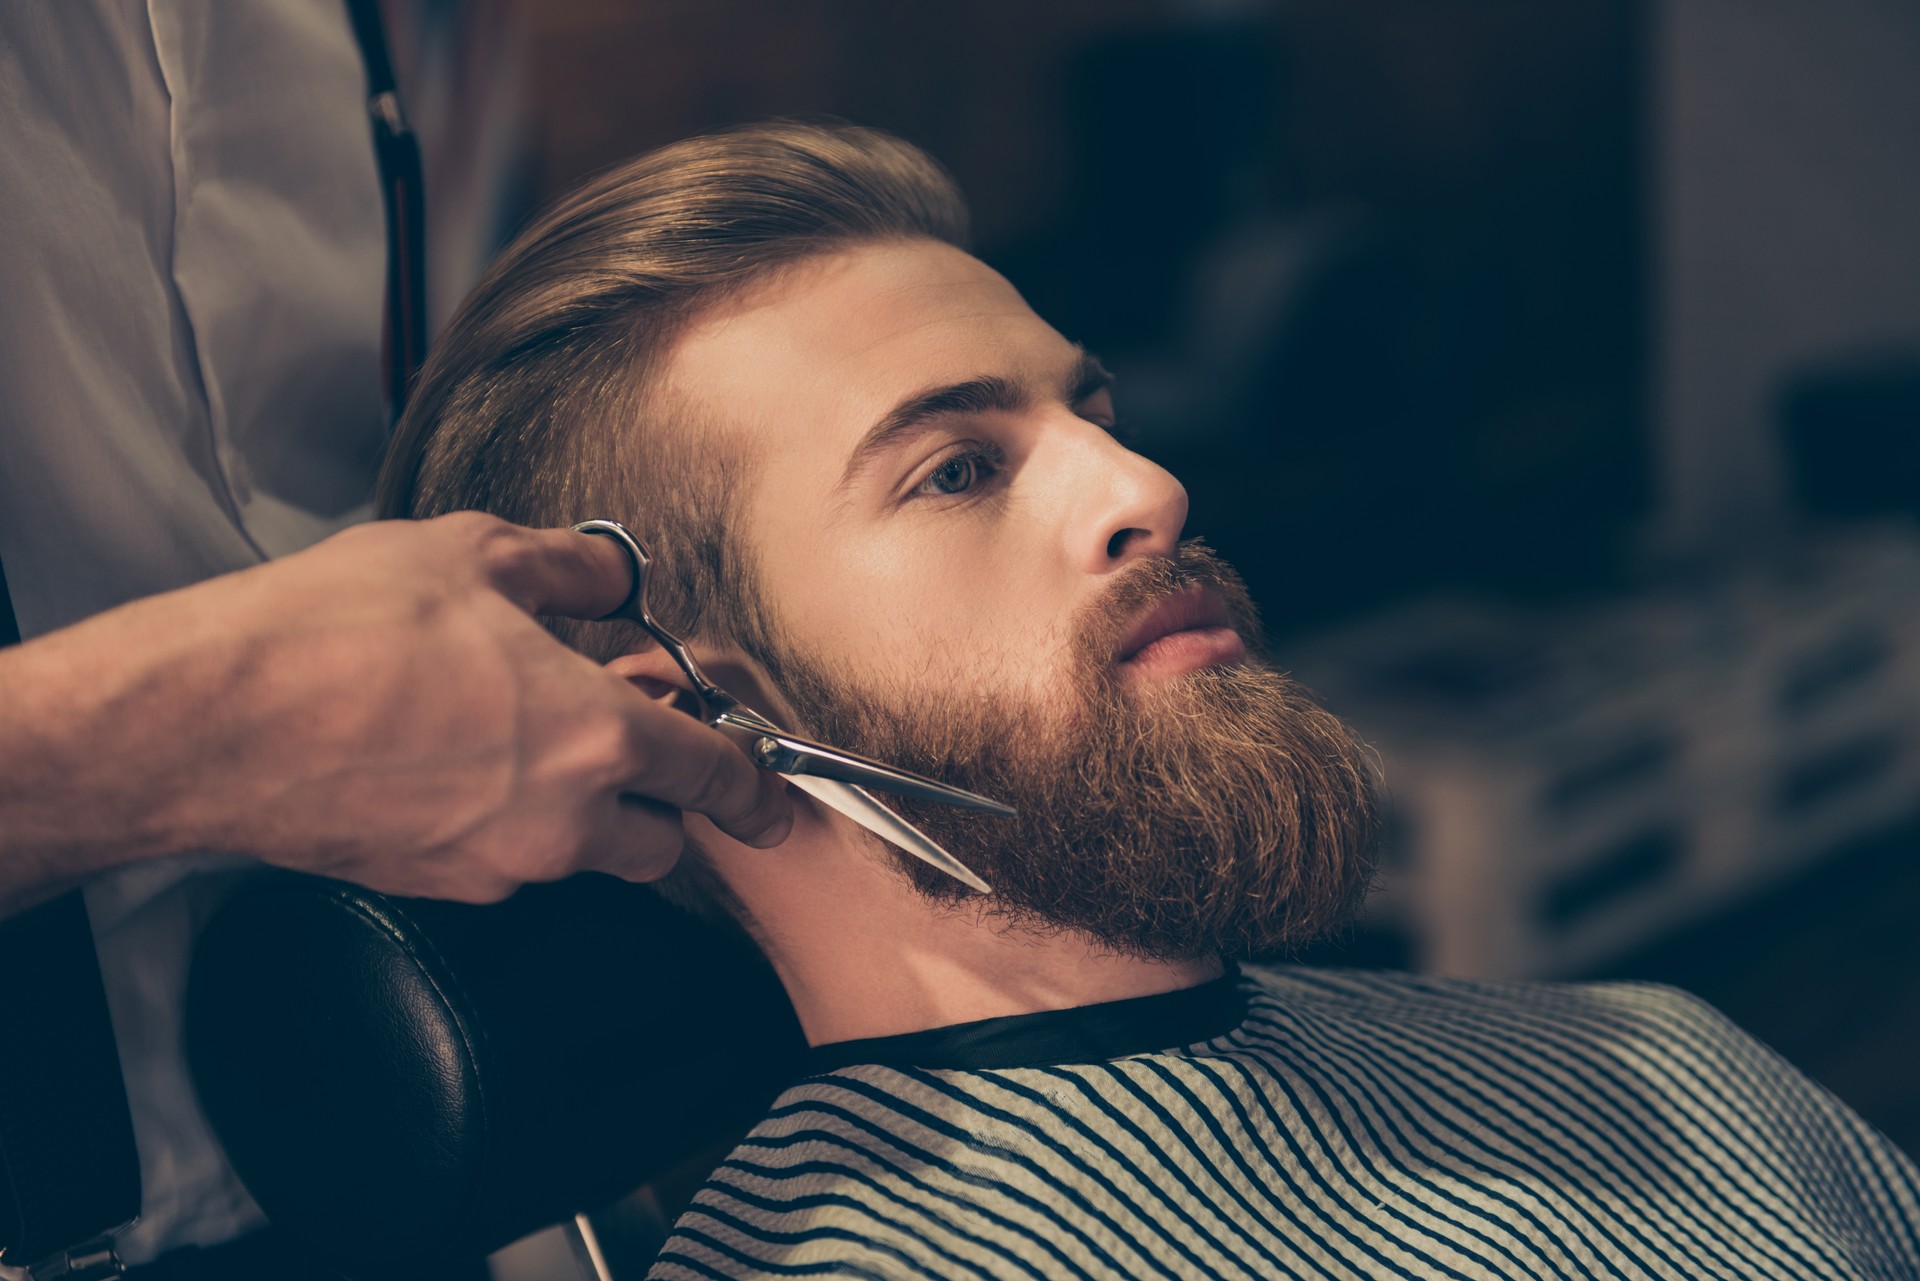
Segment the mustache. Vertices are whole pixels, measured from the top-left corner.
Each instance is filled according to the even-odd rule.
[[[1198,585],[1213,590],[1225,599],[1231,623],[1251,652],[1260,649],[1264,640],[1259,614],[1240,575],[1200,537],[1184,539],[1170,556],[1144,557],[1117,572],[1113,585],[1102,595],[1082,608],[1073,623],[1074,649],[1084,666],[1104,668],[1138,617],[1166,599]]]

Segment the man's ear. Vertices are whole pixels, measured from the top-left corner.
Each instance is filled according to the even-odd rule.
[[[692,691],[684,673],[663,648],[655,646],[646,650],[618,656],[605,664],[606,670],[632,684],[649,698],[661,701],[685,700],[692,705]]]

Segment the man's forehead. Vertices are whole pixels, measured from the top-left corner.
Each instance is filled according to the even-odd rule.
[[[803,261],[695,319],[671,350],[660,372],[663,391],[702,421],[724,431],[769,436],[766,446],[836,451],[835,464],[874,420],[905,396],[927,386],[989,374],[1050,381],[1075,350],[1039,318],[1002,276],[962,251],[934,241],[904,241],[856,247]]]

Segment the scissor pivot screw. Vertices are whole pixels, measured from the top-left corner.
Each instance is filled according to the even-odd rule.
[[[754,743],[754,756],[763,767],[777,769],[783,761],[784,750],[781,744],[771,737],[762,736]]]

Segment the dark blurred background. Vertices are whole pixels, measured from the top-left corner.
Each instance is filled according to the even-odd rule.
[[[949,165],[972,200],[980,249],[1050,320],[1117,370],[1121,413],[1192,492],[1192,525],[1241,568],[1264,607],[1278,656],[1379,747],[1395,797],[1395,836],[1381,890],[1362,922],[1306,959],[1476,975],[1658,978],[1699,992],[1841,1095],[1912,1153],[1920,1146],[1920,197],[1920,9],[1909,0],[1283,0],[980,0],[944,7],[861,0],[400,0],[389,7],[410,107],[427,143],[435,298],[442,316],[528,210],[593,170],[700,129],[770,115],[829,114],[899,132]]]

